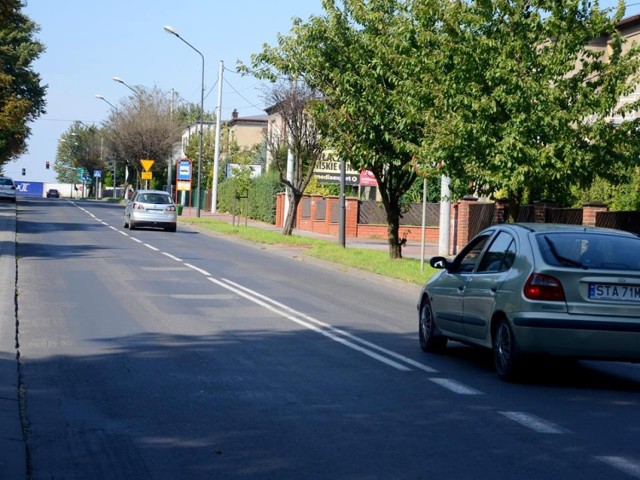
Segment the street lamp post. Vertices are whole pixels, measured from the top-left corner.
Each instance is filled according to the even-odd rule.
[[[202,162],[203,140],[203,114],[204,92],[204,82],[205,62],[204,55],[197,49],[178,34],[174,27],[168,26],[163,26],[166,32],[175,36],[186,44],[201,56],[202,61],[201,84],[200,116],[199,150],[198,155],[197,189],[198,193],[196,212],[196,216],[200,218],[201,192],[201,174]]]
[[[116,162],[114,158],[113,163],[113,197],[115,198],[117,197],[116,190]],[[103,96],[99,94],[96,94],[95,97],[102,100],[112,107],[112,108],[117,114],[118,110],[118,109]],[[103,154],[102,150],[103,144],[103,138],[101,138],[101,160],[102,158],[102,154]]]

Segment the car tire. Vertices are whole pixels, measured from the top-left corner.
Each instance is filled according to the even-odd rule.
[[[129,224],[129,228],[130,230],[134,230],[135,229],[135,225],[134,224],[130,219]]]
[[[129,228],[129,224],[126,220],[126,217],[123,222],[123,227],[126,228],[124,229]]]
[[[497,321],[493,335],[492,345],[494,364],[497,374],[501,380],[511,382],[516,381],[519,375],[523,361],[522,355],[519,351],[514,333],[507,319],[503,318]]]
[[[426,298],[422,303],[419,313],[419,340],[421,349],[426,352],[433,353],[440,353],[445,349],[448,339],[444,336],[436,334],[436,327],[431,306],[429,301]]]
[[[176,225],[174,225],[172,226],[167,227],[166,226],[165,231],[172,232],[176,232],[177,228],[176,229]]]

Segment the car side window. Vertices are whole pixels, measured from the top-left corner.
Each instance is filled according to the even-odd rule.
[[[458,255],[454,261],[454,271],[457,273],[472,273],[487,242],[492,236],[488,234],[477,238],[467,245],[463,251]]]
[[[505,232],[500,232],[489,246],[483,256],[477,269],[477,272],[483,272],[492,273],[506,271],[511,267],[514,261],[516,252],[515,249],[515,242],[512,236]]]

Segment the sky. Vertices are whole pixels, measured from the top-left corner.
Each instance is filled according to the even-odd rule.
[[[224,62],[223,91],[221,106],[222,120],[229,120],[235,108],[241,117],[264,114],[264,84],[252,77],[243,77],[235,72],[237,61],[250,62],[250,55],[261,52],[263,44],[275,45],[278,33],[289,34],[294,16],[306,19],[311,15],[322,13],[321,0],[114,0],[104,1],[82,0],[27,0],[23,12],[41,27],[36,37],[47,49],[32,66],[47,86],[46,113],[30,125],[32,132],[28,140],[28,152],[4,167],[4,173],[18,181],[55,182],[55,170],[44,168],[47,161],[53,166],[59,137],[76,121],[99,126],[109,116],[111,105],[95,97],[98,93],[114,106],[132,93],[126,86],[111,80],[115,75],[131,86],[157,87],[166,92],[175,89],[182,98],[197,105],[200,101],[202,62],[200,55],[176,37],[163,31],[166,25],[173,26],[182,37],[202,53],[205,59],[205,111],[215,112],[217,105],[217,82],[220,61]],[[21,175],[22,168],[26,168],[26,176]]]
[[[261,52],[263,44],[275,45],[278,34],[289,34],[294,16],[305,19],[314,14],[322,14],[321,0],[113,0],[105,1],[83,0],[27,0],[23,12],[39,25],[41,30],[35,37],[46,46],[46,52],[32,65],[47,86],[47,112],[31,124],[32,132],[28,142],[28,152],[4,167],[4,174],[20,181],[55,182],[55,170],[44,168],[47,161],[53,165],[59,138],[76,121],[99,126],[109,116],[111,105],[95,97],[98,93],[114,106],[132,93],[126,86],[111,80],[115,75],[131,86],[157,87],[169,93],[173,88],[183,99],[199,105],[202,67],[201,57],[187,45],[162,29],[167,25],[173,26],[182,37],[201,52],[205,59],[205,111],[214,112],[217,107],[217,80],[220,61],[225,62],[221,115],[222,120],[229,120],[235,108],[241,117],[264,114],[264,84],[251,77],[243,77],[235,72],[237,61],[250,62],[250,55]],[[627,16],[640,14],[640,1],[629,4]],[[615,6],[615,0],[601,0],[601,9]],[[26,168],[26,176],[21,175],[22,168]]]

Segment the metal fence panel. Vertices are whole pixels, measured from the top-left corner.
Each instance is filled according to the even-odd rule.
[[[619,211],[615,212],[605,211],[596,212],[596,226],[598,227],[618,229],[638,234],[640,234],[640,211]]]

